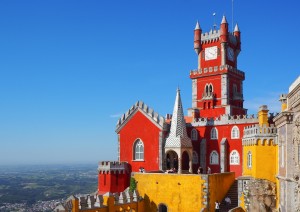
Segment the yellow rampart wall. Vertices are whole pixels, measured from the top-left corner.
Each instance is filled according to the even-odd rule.
[[[108,196],[104,197],[104,206],[100,207],[91,208],[79,209],[79,203],[78,199],[73,199],[72,202],[73,207],[72,208],[72,212],[107,212],[124,211],[141,212],[145,212],[144,207],[144,201],[142,200],[135,202],[121,204],[115,203],[115,199],[113,196],[107,197]]]
[[[165,204],[170,212],[181,211],[198,212],[201,210],[207,210],[206,206],[207,202],[212,212],[213,211],[215,199],[221,201],[225,196],[230,187],[234,181],[235,178],[234,173],[229,173],[205,175],[185,174],[139,173],[134,173],[134,177],[137,182],[137,189],[139,192],[140,196],[144,198],[145,210],[148,212],[157,211],[159,204]]]
[[[231,186],[234,182],[235,180],[235,176],[234,172],[230,172],[232,173],[228,173],[214,174],[208,175],[209,189],[209,211],[214,211],[215,203],[217,199],[220,202],[224,199]]]

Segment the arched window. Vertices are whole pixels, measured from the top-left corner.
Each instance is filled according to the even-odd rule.
[[[240,158],[239,153],[235,150],[233,150],[230,154],[230,165],[239,165],[240,163]]]
[[[234,94],[237,93],[237,85],[235,84],[233,84],[233,92]]]
[[[198,164],[198,155],[196,151],[193,151],[193,156],[192,160],[193,164]]]
[[[196,129],[192,129],[191,134],[191,139],[195,141],[196,140],[198,140],[198,133]]]
[[[231,131],[231,138],[234,139],[238,139],[240,136],[239,128],[236,126],[234,126]]]
[[[214,126],[211,130],[211,139],[218,139],[218,132],[216,128]]]
[[[217,152],[218,151],[212,151],[210,155],[210,164],[214,165],[219,164],[219,156]]]
[[[209,86],[209,96],[211,96],[213,92],[213,88],[211,83]]]
[[[143,142],[139,139],[138,138],[134,144],[134,160],[144,160],[144,146]]]
[[[252,154],[250,150],[247,155],[247,164],[248,168],[251,168],[252,166]]]

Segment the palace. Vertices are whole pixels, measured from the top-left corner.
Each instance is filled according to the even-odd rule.
[[[243,82],[245,78],[245,73],[238,69],[238,57],[241,50],[241,33],[237,24],[233,32],[229,32],[227,18],[223,16],[219,29],[213,29],[208,32],[203,32],[198,21],[194,30],[194,49],[197,56],[198,68],[187,73],[192,82],[192,104],[188,111],[188,115],[184,116],[183,107],[179,88],[177,88],[173,112],[164,116],[157,113],[145,103],[141,101],[136,102],[118,121],[116,127],[116,132],[118,136],[118,161],[105,161],[99,162],[98,173],[98,192],[86,197],[79,197],[71,196],[64,204],[57,206],[56,211],[174,211],[213,211],[217,200],[221,201],[221,211],[300,211],[300,138],[300,76],[291,86],[288,93],[281,96],[282,111],[278,115],[268,114],[268,109],[266,105],[262,105],[258,110],[258,116],[249,116],[243,104]],[[226,206],[223,200],[227,196],[231,198],[231,204]],[[196,173],[201,168],[201,173]]]

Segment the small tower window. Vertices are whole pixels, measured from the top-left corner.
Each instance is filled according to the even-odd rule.
[[[233,93],[237,93],[237,85],[235,84],[233,84]]]
[[[234,139],[238,139],[240,136],[239,128],[236,126],[234,126],[231,131],[231,138]]]
[[[217,150],[216,152],[215,150],[211,152],[210,157],[210,163],[211,165],[215,165],[219,164],[219,156],[217,152]]]
[[[134,160],[144,160],[144,146],[143,142],[139,139],[138,138],[134,144]]]
[[[205,87],[205,96],[208,96],[209,94],[209,89],[207,84]]]
[[[211,139],[218,139],[218,132],[216,128],[214,126],[211,130]]]
[[[247,164],[248,168],[251,168],[252,166],[252,154],[250,150],[247,155]]]
[[[198,164],[198,155],[196,151],[193,151],[193,156],[192,160],[193,164]]]
[[[191,139],[194,141],[198,140],[198,133],[196,129],[192,129],[191,134]]]
[[[211,97],[213,90],[212,85],[210,83],[209,88],[209,94]]]

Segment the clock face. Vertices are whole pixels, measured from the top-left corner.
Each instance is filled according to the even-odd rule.
[[[217,46],[213,46],[213,47],[206,48],[205,51],[205,59],[206,61],[209,60],[217,59]]]
[[[235,58],[234,51],[232,48],[228,47],[227,50],[227,56],[228,60],[233,61],[234,61]]]

